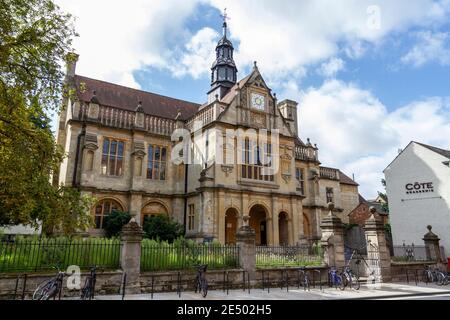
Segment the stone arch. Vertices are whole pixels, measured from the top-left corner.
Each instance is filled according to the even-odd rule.
[[[238,226],[238,222],[239,212],[237,208],[233,207],[229,207],[225,212],[225,243],[228,244],[235,244],[236,242],[236,234]]]
[[[167,205],[163,202],[159,200],[150,200],[142,207],[141,212],[141,224],[143,225],[146,218],[149,217],[159,215],[165,215],[169,216],[169,210]]]
[[[279,240],[279,244],[282,245],[288,245],[289,243],[289,225],[288,220],[289,222],[289,216],[287,212],[283,211],[279,213],[278,218],[278,224]]]
[[[250,218],[249,223],[250,227],[255,230],[256,236],[256,245],[267,245],[269,240],[268,237],[267,223],[267,219],[269,216],[269,212],[267,208],[262,204],[258,203],[253,205],[250,210],[249,213]]]
[[[94,218],[95,224],[95,229],[104,229],[104,218],[110,214],[114,211],[124,211],[125,207],[120,200],[113,197],[105,197],[98,200],[94,206],[93,211]]]

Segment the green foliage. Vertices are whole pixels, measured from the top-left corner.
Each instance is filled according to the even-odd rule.
[[[13,243],[0,243],[0,272],[29,272],[52,271],[56,266],[63,270],[72,265],[77,265],[83,270],[87,270],[92,266],[97,266],[107,269],[115,269],[119,267],[120,249],[121,244],[119,239],[91,238],[64,237],[42,238],[36,236],[32,237],[24,237],[18,236]]]
[[[43,230],[48,233],[63,232],[67,234],[79,229],[84,229],[93,222],[88,213],[93,199],[81,195],[79,191],[70,188],[54,186],[50,181],[52,176],[56,177],[59,165],[64,157],[62,148],[55,143],[48,114],[52,112],[58,112],[64,90],[63,85],[63,74],[61,67],[63,60],[71,50],[71,42],[75,32],[73,28],[71,16],[62,12],[51,0],[0,0],[0,78],[0,209],[0,225],[22,223],[37,227],[40,220],[43,224]]]
[[[391,234],[392,234],[392,232],[391,225],[389,224],[385,224],[384,227],[386,233]]]
[[[163,241],[173,242],[184,234],[184,228],[183,226],[166,215],[159,215],[155,216],[151,216],[145,219],[143,226],[143,230],[145,233],[145,237],[150,239]]]
[[[238,251],[236,246],[224,246],[219,243],[205,244],[198,244],[191,240],[186,240],[182,238],[178,238],[172,243],[165,241],[160,241],[144,239],[142,243],[141,256],[141,271],[159,271],[170,270],[193,269],[198,265],[208,264],[208,269],[214,269],[233,268],[238,267]]]
[[[131,216],[128,212],[114,211],[113,212],[105,217],[104,223],[104,227],[106,234],[108,238],[114,237],[118,237],[121,231],[123,226],[129,222],[131,218]]]

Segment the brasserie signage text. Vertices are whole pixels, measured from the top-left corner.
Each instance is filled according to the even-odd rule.
[[[434,189],[433,182],[422,183],[416,182],[414,183],[410,183],[406,184],[405,188],[407,194],[412,194],[425,193],[434,192]]]

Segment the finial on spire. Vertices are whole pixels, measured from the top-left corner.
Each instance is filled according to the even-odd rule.
[[[227,10],[225,7],[222,15],[221,13],[221,17],[223,18],[223,36],[226,37],[227,35],[227,20],[231,19],[228,17]]]

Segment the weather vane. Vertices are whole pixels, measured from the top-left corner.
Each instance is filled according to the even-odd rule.
[[[227,13],[227,8],[224,8],[223,14],[221,14],[221,16],[223,19],[226,24],[226,22],[227,20],[231,20],[230,19]]]
[[[225,8],[223,12],[223,14],[221,14],[221,16],[223,19],[223,34],[226,38],[227,34],[227,20],[231,20],[230,19],[227,13],[227,9]]]

